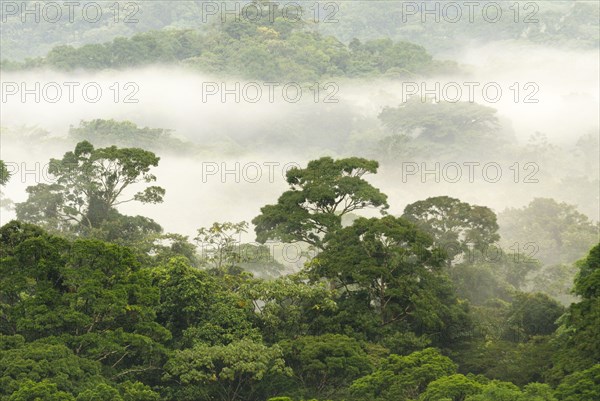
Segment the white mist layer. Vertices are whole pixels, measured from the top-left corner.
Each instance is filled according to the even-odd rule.
[[[2,127],[36,126],[46,129],[56,136],[66,136],[70,125],[78,125],[81,120],[102,119],[129,120],[141,126],[172,129],[176,135],[206,146],[229,139],[249,142],[266,129],[281,129],[284,136],[287,124],[315,113],[315,118],[325,118],[338,110],[350,111],[353,116],[375,119],[384,106],[397,107],[402,101],[407,82],[387,80],[322,80],[339,84],[338,103],[322,103],[324,92],[316,104],[312,99],[314,93],[305,89],[300,103],[287,103],[282,95],[283,82],[274,90],[275,101],[270,103],[264,84],[262,99],[254,104],[243,99],[237,104],[230,94],[224,103],[217,95],[203,97],[203,85],[212,82],[219,84],[224,80],[173,67],[146,67],[140,69],[120,71],[61,73],[49,71],[9,72],[2,74],[2,84],[26,82],[28,88],[55,82],[64,89],[64,82],[77,82],[81,85],[75,89],[76,102],[70,103],[66,91],[61,100],[54,104],[42,100],[37,104],[29,94],[25,103],[16,95],[3,98],[0,118]],[[427,89],[453,82],[497,83],[504,91],[497,103],[487,103],[478,96],[476,102],[498,109],[499,116],[511,121],[518,141],[523,144],[536,131],[546,134],[552,143],[571,144],[581,135],[598,131],[599,105],[598,91],[599,81],[598,51],[573,52],[537,46],[517,46],[506,42],[465,51],[459,61],[468,66],[469,73],[426,80]],[[267,149],[253,149],[238,157],[218,155],[208,156],[203,160],[164,155],[156,172],[159,184],[167,189],[165,203],[158,205],[125,204],[119,209],[126,214],[140,214],[153,218],[169,231],[193,236],[196,229],[216,221],[248,221],[258,214],[261,206],[274,202],[286,188],[283,166],[289,163],[305,164],[309,159],[326,155],[324,151],[274,143]],[[510,206],[522,206],[535,197],[549,196],[543,184],[531,186],[458,183],[429,185],[418,182],[402,183],[401,172],[383,170],[369,180],[390,196],[391,212],[399,215],[406,204],[435,195],[455,196],[467,202],[489,206],[498,211]],[[54,149],[36,147],[35,143],[23,145],[3,139],[0,158],[10,162],[45,165],[51,157],[58,158],[67,150],[59,145]],[[17,203],[26,200],[25,188],[43,180],[43,174],[20,175],[13,178],[4,189],[6,196]],[[524,83],[531,82],[539,86],[538,103],[515,103],[510,88],[516,81],[522,90]],[[80,88],[87,83],[96,83],[104,90],[98,103],[84,102]],[[124,103],[127,83],[135,83],[140,91],[132,96],[139,103]],[[14,217],[14,213],[3,210],[0,219],[2,225]],[[215,175],[207,175],[206,168],[216,165],[220,168]],[[238,182],[234,172],[222,176],[222,167],[239,174]],[[261,167],[261,178],[256,180],[255,164]],[[119,99],[115,103],[115,87],[115,82],[119,88]],[[235,84],[229,80],[226,87],[233,88]],[[241,87],[249,82],[240,80]],[[323,128],[322,137],[328,132]]]

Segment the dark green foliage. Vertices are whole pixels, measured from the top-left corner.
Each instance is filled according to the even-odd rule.
[[[369,207],[385,213],[388,197],[363,179],[364,174],[377,172],[378,162],[357,158],[335,160],[325,157],[287,172],[290,189],[255,219],[259,240],[305,241],[320,251],[298,273],[266,281],[243,270],[272,263],[263,245],[239,244],[248,224],[226,222],[199,229],[195,240],[201,252],[184,235],[163,234],[151,219],[119,215],[115,207],[122,186],[155,179],[148,171],[159,159],[142,149],[96,148],[84,141],[52,167],[64,180],[54,185],[61,188],[35,187],[30,192],[46,201],[24,203],[34,217],[73,212],[71,204],[79,204],[90,223],[86,232],[51,225],[58,235],[31,224],[15,220],[0,228],[0,401],[53,401],[262,401],[266,400],[391,401],[589,401],[599,397],[600,244],[591,249],[588,256],[575,264],[578,272],[573,289],[579,300],[566,308],[544,293],[518,291],[539,264],[528,258],[486,260],[484,252],[498,237],[494,212],[447,197],[430,198],[407,206],[404,217],[363,218],[350,213]],[[457,253],[447,252],[441,244],[452,243]],[[142,192],[139,198],[150,201],[156,194]],[[97,170],[105,162],[113,167]]]
[[[1,228],[0,278],[4,284],[0,293],[2,301],[2,323],[0,327],[3,337],[3,349],[6,354],[0,360],[7,364],[4,368],[3,380],[8,380],[3,387],[9,393],[18,390],[12,397],[29,397],[28,393],[34,394],[48,392],[48,397],[63,396],[62,392],[73,393],[95,391],[91,388],[97,383],[114,391],[113,379],[138,379],[152,381],[158,367],[164,362],[166,349],[162,345],[171,334],[154,320],[159,299],[157,289],[152,287],[149,272],[138,265],[133,254],[129,249],[95,240],[79,240],[72,242],[47,234],[38,228],[24,223],[13,222]]]
[[[588,369],[574,373],[564,378],[561,382],[556,391],[556,396],[559,401],[581,401],[598,399],[600,396],[600,365],[597,364]]]
[[[365,331],[368,338],[373,339],[407,329],[418,334],[435,333],[436,341],[442,343],[450,340],[454,334],[451,329],[458,326],[470,326],[463,307],[456,299],[448,279],[442,269],[445,256],[439,249],[432,247],[433,241],[430,236],[405,219],[386,216],[380,219],[359,218],[349,227],[343,228],[330,235],[327,248],[310,262],[309,269],[313,279],[327,278],[337,288],[341,295],[340,299],[348,310],[352,310],[352,316],[347,316],[342,312],[337,316],[357,332]]]
[[[174,344],[192,344],[199,341],[210,344],[225,344],[248,337],[259,337],[255,329],[251,327],[250,321],[252,313],[246,300],[234,293],[228,292],[218,280],[205,272],[191,267],[184,258],[173,258],[166,265],[154,269],[152,273],[154,285],[159,289],[161,298],[157,310],[157,320],[172,332]]]
[[[541,336],[550,335],[555,331],[558,326],[557,321],[563,314],[565,310],[560,304],[545,294],[537,293],[530,294],[522,293],[518,293],[512,302],[507,314],[507,328],[504,335],[509,338],[521,341],[527,340],[533,336]]]
[[[423,392],[429,383],[439,378],[455,373],[457,367],[449,358],[442,355],[435,348],[428,348],[421,351],[415,352],[407,356],[390,355],[376,371],[355,381],[350,388],[351,398],[355,400],[392,401],[400,401],[413,399]]]
[[[600,243],[591,249],[587,257],[577,262],[579,272],[575,280],[575,292],[580,298],[579,302],[571,304],[562,320],[562,324],[557,333],[556,343],[560,350],[555,357],[556,365],[553,373],[558,377],[581,370],[590,368],[600,363],[600,294],[598,290],[600,281]]]
[[[280,343],[286,363],[293,371],[294,378],[305,397],[331,397],[343,391],[351,384],[353,380],[371,372],[371,366],[368,356],[359,342],[346,336],[337,334],[328,334],[320,336],[306,336],[284,341]]]

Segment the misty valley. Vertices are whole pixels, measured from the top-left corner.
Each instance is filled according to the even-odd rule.
[[[186,1],[1,1],[0,13],[0,401],[600,401],[600,3],[580,0],[494,1]]]

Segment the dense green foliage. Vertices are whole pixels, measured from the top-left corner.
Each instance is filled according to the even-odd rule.
[[[264,208],[256,221],[258,238],[308,242],[316,247],[303,272],[268,280],[252,276],[278,264],[256,246],[238,241],[249,226],[245,223],[218,223],[198,230],[195,246],[183,236],[144,231],[147,220],[132,220],[132,230],[118,230],[108,239],[104,232],[39,219],[38,211],[73,210],[65,203],[53,202],[55,209],[39,206],[35,197],[20,205],[22,218],[45,227],[14,220],[0,229],[0,310],[1,400],[247,400],[305,399],[332,400],[588,401],[598,395],[600,305],[598,288],[600,244],[575,265],[578,271],[574,289],[580,300],[566,309],[546,294],[521,292],[523,277],[537,265],[531,260],[488,260],[484,250],[498,240],[496,216],[490,209],[447,197],[432,198],[406,206],[404,217],[356,218],[349,224],[342,224],[342,215],[370,206],[386,210],[388,198],[364,178],[365,172],[377,173],[377,162],[359,158],[339,159],[323,158],[287,172],[290,189],[275,204]],[[55,197],[78,204],[89,214],[89,198],[114,209],[123,185],[155,180],[148,169],[159,161],[152,153],[133,148],[94,148],[84,141],[52,167],[68,186],[55,188]],[[485,295],[473,291],[473,279],[488,291]],[[449,253],[442,244],[451,242],[459,253]],[[114,218],[105,214],[101,224],[114,224]],[[88,163],[98,163],[95,169],[87,168]]]
[[[244,135],[195,126],[186,133],[146,126],[133,114],[122,121],[106,116],[81,121],[60,138],[38,127],[1,127],[2,141],[24,149],[67,152],[48,163],[48,176],[25,189],[22,201],[15,204],[16,219],[0,227],[0,401],[594,401],[600,399],[600,260],[599,225],[583,213],[596,213],[598,142],[596,133],[578,133],[570,149],[561,152],[537,131],[525,145],[518,143],[510,122],[494,108],[473,102],[435,101],[415,96],[399,104],[385,104],[370,113],[343,101],[334,106],[304,102],[280,120],[269,111]],[[407,2],[351,1],[328,4],[345,15],[336,24],[320,24],[306,7],[301,19],[220,20],[218,14],[201,23],[203,2],[145,2],[114,3],[100,2],[104,14],[99,21],[64,24],[23,22],[11,15],[2,26],[2,70],[18,76],[53,70],[64,75],[162,65],[197,76],[311,83],[324,79],[395,86],[402,80],[469,71],[437,56],[459,53],[476,36],[482,45],[501,40],[520,45],[534,43],[588,50],[598,46],[598,4],[584,1],[528,1],[542,22],[528,25],[511,18],[516,4],[526,18],[524,4],[500,2],[506,17],[497,24],[488,22],[423,24],[418,14],[405,21],[401,12]],[[150,217],[127,215],[123,203],[160,204],[167,193],[154,174],[163,156],[204,160],[203,155],[246,154],[246,150],[280,151],[288,146],[298,157],[314,159],[284,172],[287,188],[251,221],[222,221],[198,228],[194,237],[165,231]],[[507,163],[510,185],[546,181],[543,197],[537,188],[521,186],[525,207],[507,209],[496,214],[485,200],[502,192],[502,187],[475,189],[469,203],[440,190],[409,201],[404,162],[423,171],[428,161],[457,163],[488,158]],[[3,155],[0,165],[0,189],[25,181],[17,163]],[[377,172],[402,182],[400,197],[377,189]],[[290,244],[300,251],[300,262],[291,267],[275,250]],[[254,229],[257,243],[242,241]],[[197,184],[177,165],[189,186]],[[241,203],[253,194],[242,193],[236,200]],[[124,23],[128,15],[140,20],[134,24]],[[3,198],[1,208],[13,205]],[[469,183],[487,181],[480,176]]]

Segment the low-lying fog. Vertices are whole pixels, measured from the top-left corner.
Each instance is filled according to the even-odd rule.
[[[167,189],[165,203],[158,205],[125,204],[119,209],[125,214],[141,214],[154,218],[168,231],[191,235],[198,227],[210,225],[214,221],[248,221],[258,214],[261,206],[274,202],[286,187],[283,175],[285,168],[325,155],[336,157],[348,156],[341,151],[336,154],[336,139],[327,135],[332,124],[348,124],[349,130],[355,117],[378,126],[377,116],[384,106],[396,107],[401,104],[406,93],[425,80],[324,80],[338,85],[323,88],[314,103],[315,89],[304,88],[299,103],[291,103],[283,98],[296,96],[294,86],[290,84],[285,95],[282,89],[286,82],[273,87],[273,103],[269,98],[268,85],[240,80],[242,97],[237,104],[232,93],[222,102],[220,92],[210,96],[210,91],[218,90],[223,80],[176,67],[155,67],[122,71],[62,73],[48,71],[12,72],[2,74],[2,109],[0,114],[2,127],[15,130],[22,126],[43,128],[55,136],[66,136],[70,125],[78,125],[81,120],[102,119],[129,120],[140,126],[173,129],[175,135],[207,147],[206,156],[190,157],[160,154],[161,162],[155,171],[159,184]],[[519,46],[509,43],[498,43],[486,47],[467,50],[458,61],[465,66],[465,74],[426,80],[429,89],[453,82],[442,99],[455,98],[457,84],[463,92],[462,100],[468,100],[469,89],[463,82],[473,82],[475,102],[496,108],[501,118],[510,121],[518,141],[523,145],[534,132],[544,133],[555,145],[571,146],[583,133],[598,132],[599,105],[599,51],[570,51],[534,46]],[[497,212],[509,206],[522,206],[535,197],[553,196],[559,200],[569,200],[568,194],[548,193],[543,182],[533,185],[514,184],[508,179],[498,183],[469,183],[467,179],[454,183],[424,184],[417,180],[403,182],[401,170],[383,167],[378,175],[368,179],[390,196],[391,213],[401,213],[405,205],[428,196],[444,194],[457,197],[468,202],[490,206]],[[37,161],[43,166],[50,157],[60,157],[68,149],[62,141],[54,147],[19,141],[4,137],[0,156],[5,162],[24,163],[31,170]],[[3,190],[5,196],[18,203],[26,199],[25,187],[44,180],[44,174],[23,174],[19,171]],[[30,89],[38,82],[47,88],[46,97],[57,97],[56,86],[62,89],[62,98],[54,104],[43,98],[37,104],[32,93],[22,103],[20,90],[10,83],[23,83]],[[243,145],[233,156],[210,151],[210,146],[232,140]],[[291,139],[286,136],[287,126],[307,124],[306,137]],[[282,143],[253,143],[264,131],[279,132]],[[90,83],[87,95],[93,99],[97,86],[103,90],[98,103],[84,101],[81,88]],[[14,217],[14,212],[3,210],[0,219],[2,225]],[[69,100],[69,86],[64,82],[75,82],[73,104]],[[262,98],[254,104],[248,101],[257,96],[256,86],[262,89]],[[488,100],[482,97],[481,87],[489,83]],[[221,176],[222,168],[235,171],[240,175],[238,183],[234,172]],[[595,221],[599,217],[589,206],[584,209]],[[330,93],[339,103],[322,103]],[[503,91],[497,102],[493,102],[497,86]],[[519,100],[515,103],[516,83],[519,88]],[[138,103],[124,103],[127,95]],[[228,81],[227,88],[234,88],[234,81]],[[597,177],[597,170],[589,172],[591,177]],[[502,165],[507,173],[510,165]],[[589,202],[597,205],[598,198]]]

